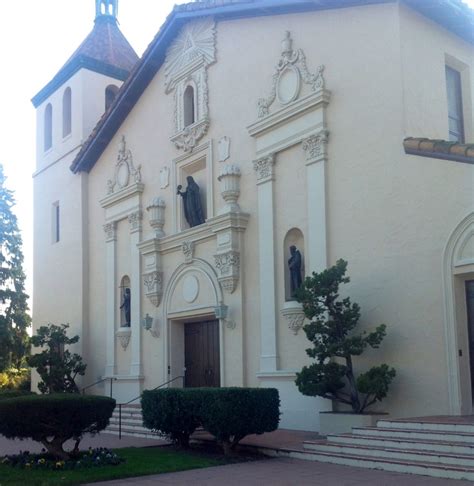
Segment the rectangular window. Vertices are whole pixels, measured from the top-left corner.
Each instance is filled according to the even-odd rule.
[[[459,72],[446,65],[446,80],[447,92],[448,112],[449,134],[449,141],[464,143],[465,140],[464,135],[463,108],[462,103],[462,99],[461,76]]]
[[[60,241],[60,207],[59,202],[55,202],[54,204],[53,202],[52,213],[52,237],[53,243],[56,243]]]

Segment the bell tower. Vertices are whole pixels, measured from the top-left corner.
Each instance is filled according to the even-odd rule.
[[[96,15],[95,19],[106,18],[113,18],[116,22],[118,13],[118,0],[96,0]]]

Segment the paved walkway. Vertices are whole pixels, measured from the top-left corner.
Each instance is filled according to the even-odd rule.
[[[93,486],[99,484],[104,486],[133,485],[149,486],[153,485],[184,486],[268,486],[395,486],[472,486],[471,481],[437,479],[430,477],[371,470],[331,464],[306,461],[293,459],[279,458],[221,466],[182,472],[172,473],[96,483],[87,486]]]

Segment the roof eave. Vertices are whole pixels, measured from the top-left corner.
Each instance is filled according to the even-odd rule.
[[[76,73],[82,68],[123,81],[129,76],[129,71],[111,65],[86,56],[79,56],[65,67],[43,88],[31,99],[31,101],[36,109],[42,103],[55,91],[64,84]]]

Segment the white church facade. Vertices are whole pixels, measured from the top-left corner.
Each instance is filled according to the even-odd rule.
[[[291,297],[290,247],[295,245],[302,257],[302,277],[321,270],[341,259],[348,260],[351,282],[345,290],[362,308],[361,327],[387,324],[387,336],[380,349],[368,351],[356,364],[359,370],[384,361],[398,370],[387,399],[378,407],[397,417],[473,413],[474,377],[474,146],[466,142],[474,140],[474,13],[458,1],[428,2],[421,1],[307,0],[199,1],[175,7],[140,60],[117,27],[118,0],[98,0],[94,30],[53,79],[32,99],[37,111],[37,169],[34,175],[34,325],[68,323],[81,340],[76,348],[88,366],[82,385],[113,377],[113,395],[123,403],[169,380],[171,386],[233,386],[276,387],[280,392],[283,428],[319,430],[318,411],[331,410],[330,401],[302,396],[294,385],[295,373],[308,363],[303,311]],[[108,393],[103,381],[90,392]]]

